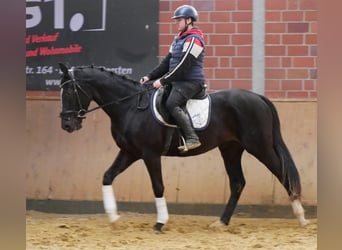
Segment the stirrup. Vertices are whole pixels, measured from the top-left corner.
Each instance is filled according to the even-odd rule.
[[[180,137],[182,141],[183,145],[181,145],[177,148],[182,152],[187,152],[189,150],[186,144],[185,138],[182,136],[180,136]]]
[[[183,145],[178,147],[178,149],[182,152],[186,152],[193,149],[200,147],[202,145],[201,142],[198,142],[198,143],[190,145],[191,146],[185,145],[185,146]]]
[[[196,148],[201,146],[201,142],[198,141],[198,143],[191,144],[190,146],[187,144],[183,136],[181,136],[181,137],[183,144],[184,145],[179,146],[178,149],[183,153],[187,152],[188,151]]]

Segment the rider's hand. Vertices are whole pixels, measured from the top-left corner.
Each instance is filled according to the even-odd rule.
[[[156,80],[153,84],[153,87],[159,89],[162,85],[160,81],[160,79]]]
[[[150,80],[149,77],[145,76],[143,76],[140,80],[141,85],[142,84],[148,82]]]

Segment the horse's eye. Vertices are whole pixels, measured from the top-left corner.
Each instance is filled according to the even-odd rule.
[[[69,88],[70,89],[66,89],[62,92],[64,93],[68,96],[71,96],[73,94],[73,90]]]

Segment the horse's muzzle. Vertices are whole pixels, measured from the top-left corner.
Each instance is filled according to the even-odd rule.
[[[72,133],[74,131],[78,130],[82,128],[82,120],[78,118],[62,118],[61,125],[62,129],[70,133]]]

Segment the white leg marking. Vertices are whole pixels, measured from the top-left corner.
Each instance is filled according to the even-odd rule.
[[[309,221],[305,219],[304,214],[304,210],[300,201],[298,200],[294,200],[292,203],[292,205],[293,211],[295,215],[298,219],[301,226],[304,226],[308,224],[309,222]]]
[[[167,206],[166,201],[164,197],[160,197],[162,198],[155,198],[156,205],[157,211],[157,223],[167,224],[166,223],[169,218]]]
[[[115,198],[113,190],[112,185],[103,185],[102,188],[103,198],[104,208],[109,218],[110,222],[114,222],[118,220],[120,216],[117,213],[117,207]]]

